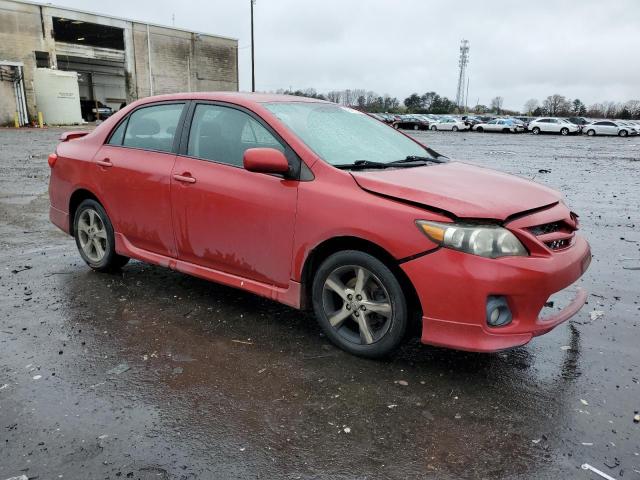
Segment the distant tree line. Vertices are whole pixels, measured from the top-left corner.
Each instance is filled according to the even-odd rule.
[[[432,91],[423,94],[413,93],[406,98],[401,104],[397,98],[362,89],[350,89],[329,91],[325,94],[319,93],[313,88],[301,90],[286,90],[280,89],[276,93],[323,99],[339,104],[370,112],[451,114],[456,113],[463,113],[453,101]],[[482,114],[491,113],[499,115],[517,115],[522,114],[535,117],[540,116],[582,116],[598,118],[640,119],[640,100],[630,100],[626,102],[607,102],[597,103],[587,106],[579,99],[570,99],[558,94],[547,96],[542,102],[532,98],[526,102],[522,112],[510,110],[503,108],[504,100],[502,96],[497,96],[492,99],[489,106],[479,104],[469,109],[469,113]]]
[[[536,99],[531,99],[526,102],[524,106],[524,112],[529,115],[534,116],[561,116],[565,117],[572,116],[582,116],[598,118],[640,119],[640,100],[630,100],[626,102],[614,102],[610,101],[594,104],[587,106],[579,99],[572,100],[558,94],[554,94],[545,98],[541,103]]]
[[[302,90],[289,90],[279,89],[275,93],[290,95],[301,96],[326,100],[339,104],[360,109],[360,110],[370,112],[392,112],[396,113],[401,111],[400,104],[397,98],[389,96],[388,94],[380,95],[373,91],[368,91],[364,89],[354,89],[336,90],[330,91],[325,94],[319,93],[313,88],[309,88]]]

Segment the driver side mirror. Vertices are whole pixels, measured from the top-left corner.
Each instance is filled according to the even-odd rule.
[[[284,154],[279,150],[272,148],[251,148],[244,151],[243,162],[244,168],[249,171],[258,173],[277,174],[285,174],[289,172],[290,168],[287,160]]]

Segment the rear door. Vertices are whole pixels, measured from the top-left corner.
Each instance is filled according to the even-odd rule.
[[[191,121],[182,138],[180,150],[172,175],[172,200],[174,224],[179,259],[183,261],[265,283],[285,287],[289,282],[297,199],[298,181],[287,179],[282,176],[249,172],[243,168],[243,157],[245,150],[255,147],[275,148],[284,152],[295,171],[299,171],[300,161],[293,151],[268,126],[250,112],[230,105],[202,102],[192,106]]]
[[[107,142],[98,152],[95,158],[98,190],[97,194],[107,211],[117,233],[122,234],[134,247],[166,256],[176,257],[176,252],[171,215],[170,181],[178,144],[175,138],[175,134],[184,118],[185,102],[146,105],[133,111],[112,132]]]

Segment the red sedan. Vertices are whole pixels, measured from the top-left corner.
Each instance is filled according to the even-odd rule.
[[[540,314],[551,295],[572,285],[585,271],[591,259],[589,244],[576,233],[578,222],[556,191],[520,178],[448,159],[409,137],[360,112],[318,100],[272,95],[225,93],[192,93],[153,97],[137,101],[109,118],[92,132],[71,132],[63,135],[55,153],[50,156],[50,218],[55,225],[74,236],[81,256],[90,267],[101,272],[122,268],[131,257],[255,293],[297,308],[312,308],[328,337],[341,348],[358,355],[375,358],[388,354],[419,326],[423,343],[474,351],[495,351],[524,344],[576,314],[587,298],[580,288],[573,299],[549,316]]]

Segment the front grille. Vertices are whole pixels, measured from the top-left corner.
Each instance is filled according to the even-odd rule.
[[[535,226],[528,229],[533,235],[538,236],[556,232],[561,231],[564,225],[564,222],[552,222],[546,224]]]
[[[576,228],[566,222],[561,220],[547,223],[526,228],[535,236],[550,249],[554,251],[562,250],[571,246]]]

